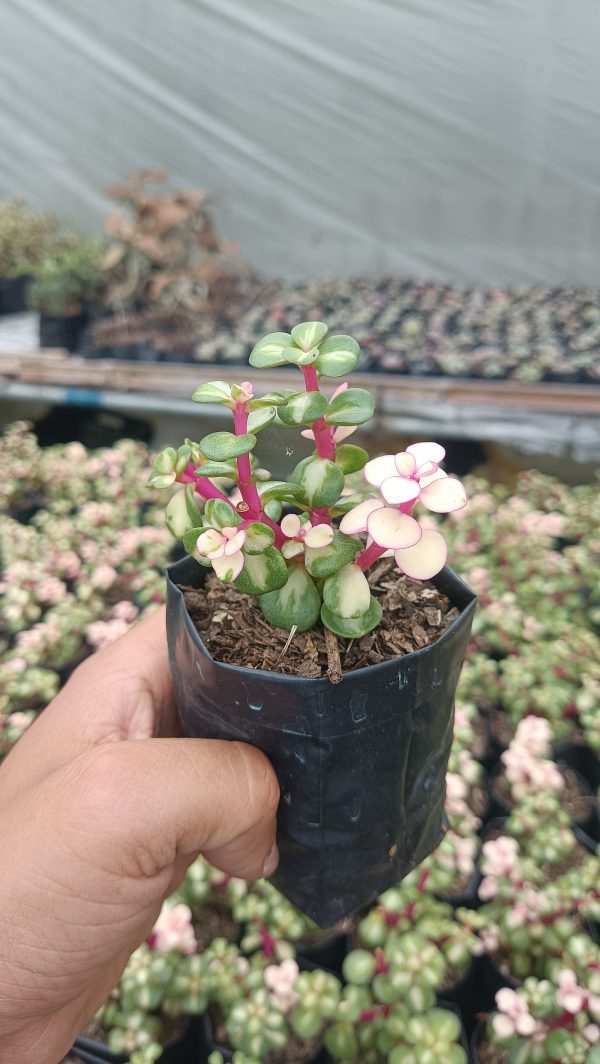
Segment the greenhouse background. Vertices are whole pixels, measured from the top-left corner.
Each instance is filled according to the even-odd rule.
[[[570,4],[421,0],[279,0],[137,0],[81,5],[72,0],[6,0],[0,14],[0,667],[0,835],[7,862],[0,879],[0,1064],[558,1064],[600,1064],[600,161],[598,44],[600,9],[589,0]],[[156,918],[123,949],[120,924],[96,910],[80,925],[82,967],[59,944],[88,889],[72,870],[65,900],[53,888],[52,853],[80,856],[73,824],[83,833],[88,886],[103,831],[117,857],[137,787],[121,776],[114,794],[90,774],[67,809],[35,837],[55,777],[53,725],[73,705],[64,757],[84,739],[84,714],[118,712],[120,682],[110,687],[111,660],[128,672],[136,637],[153,630],[141,658],[161,661],[186,737],[244,740],[267,754],[279,781],[279,871],[261,861],[264,879],[201,852],[155,901]],[[147,809],[183,791],[159,764],[148,783]],[[110,942],[123,957],[102,992],[94,958]],[[215,767],[201,782],[223,811],[233,808]],[[169,723],[170,758],[189,745]],[[169,679],[163,607],[167,598],[171,675]],[[101,830],[76,819],[90,808]],[[37,808],[28,781],[46,795]],[[125,730],[139,721],[128,703]]]
[[[11,101],[0,117],[1,193],[21,192],[35,208],[50,209],[87,228],[98,224],[106,210],[102,191],[125,173],[141,167],[165,167],[179,186],[208,188],[216,199],[224,235],[240,243],[243,256],[263,272],[288,278],[398,274],[459,284],[558,283],[594,284],[598,270],[598,74],[595,45],[600,28],[600,13],[591,0],[575,0],[574,5],[458,2],[450,7],[436,0],[399,4],[386,0],[275,5],[271,0],[174,0],[166,7],[153,0],[83,6],[74,1],[8,0],[3,13],[2,97]]]

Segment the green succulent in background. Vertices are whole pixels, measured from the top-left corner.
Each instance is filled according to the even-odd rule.
[[[105,276],[102,271],[103,241],[96,239],[90,239],[74,236],[65,239],[64,243],[46,252],[32,269],[33,278],[28,291],[28,302],[32,308],[49,315],[71,315],[80,313],[85,303],[101,301],[105,285]]]
[[[0,200],[0,277],[15,277],[30,273],[57,237],[59,229],[57,220],[50,215],[31,211],[22,201],[15,199]]]

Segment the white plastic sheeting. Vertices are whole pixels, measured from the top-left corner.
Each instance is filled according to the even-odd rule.
[[[50,208],[91,229],[104,213],[103,189],[132,168],[158,165],[170,170],[175,184],[213,189],[223,233],[239,241],[244,257],[266,272],[290,276],[392,273],[479,283],[526,281],[597,283],[600,277],[600,4],[593,0],[292,0],[0,0],[0,194],[23,194],[34,206]]]

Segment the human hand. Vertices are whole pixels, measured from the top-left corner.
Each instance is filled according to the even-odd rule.
[[[164,900],[180,883],[188,866],[200,853],[228,874],[250,879],[272,874],[276,866],[275,820],[279,791],[272,767],[259,751],[242,743],[177,738],[177,717],[168,664],[163,608],[107,648],[83,663],[0,768],[0,1064],[57,1064],[118,979],[131,953],[149,934]]]

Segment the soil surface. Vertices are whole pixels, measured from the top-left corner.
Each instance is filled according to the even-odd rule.
[[[489,796],[484,782],[478,782],[470,788],[469,794],[467,799],[467,803],[472,813],[481,818],[485,816],[487,810],[489,805]]]
[[[465,873],[455,879],[451,890],[441,892],[436,895],[443,902],[455,903],[463,899],[470,891],[473,885],[475,872]]]
[[[506,713],[502,710],[497,708],[493,708],[490,713],[489,719],[491,735],[503,746],[507,747],[515,736],[515,730]]]
[[[331,635],[328,648],[324,629],[320,623],[308,632],[295,634],[291,640],[289,631],[271,626],[263,617],[257,600],[219,582],[211,572],[206,579],[204,588],[198,590],[182,586],[188,612],[196,628],[214,659],[225,663],[312,678],[328,675],[335,680],[336,669],[331,659]],[[383,619],[378,628],[357,640],[334,639],[339,651],[338,671],[348,672],[404,655],[433,644],[459,615],[459,610],[429,582],[415,582],[393,568],[394,562],[386,559],[375,566],[368,576],[372,591],[383,607]]]
[[[207,949],[215,938],[223,938],[232,943],[237,943],[240,933],[240,925],[234,921],[226,906],[211,905],[201,909],[197,920],[194,921],[194,930],[199,953]]]
[[[477,1055],[475,1059],[479,1061],[479,1064],[508,1064],[509,1059],[507,1051],[503,1048],[492,1045],[487,1039],[483,1039],[479,1044],[477,1048]]]

